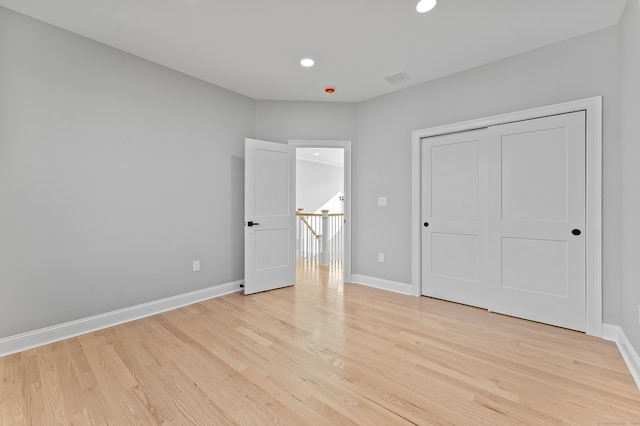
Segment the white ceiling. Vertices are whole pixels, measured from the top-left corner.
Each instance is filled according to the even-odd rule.
[[[0,5],[201,79],[256,99],[289,100],[360,101],[487,63],[582,34],[617,24],[627,0],[441,0],[433,12],[423,15],[415,13],[416,0],[0,0]],[[393,86],[384,77],[405,71],[412,79]],[[315,58],[317,66],[303,70],[298,61],[304,56]],[[328,85],[336,86],[334,95],[326,95],[322,89]]]

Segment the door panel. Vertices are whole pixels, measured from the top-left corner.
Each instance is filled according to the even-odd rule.
[[[273,229],[269,230],[259,229],[255,229],[254,242],[255,248],[254,252],[255,256],[255,270],[259,271],[274,268],[285,267],[290,264],[288,257],[289,253],[288,246],[289,234],[288,229]]]
[[[479,252],[478,235],[473,235],[442,233],[432,232],[431,258],[432,272],[433,276],[478,282],[479,280]]]
[[[422,287],[424,295],[481,307],[485,306],[486,283],[484,278],[486,262],[485,239],[486,206],[481,194],[486,190],[486,173],[483,136],[485,131],[468,132],[423,139],[423,204],[422,208],[424,222],[429,226],[423,226],[423,269]]]
[[[568,245],[566,241],[555,241],[539,239],[515,238],[503,237],[501,249],[502,277],[502,288],[517,290],[545,295],[568,297]],[[529,260],[535,258],[535,263]]]
[[[289,156],[288,152],[273,151],[273,148],[263,149],[254,149],[254,186],[255,184],[254,199],[254,217],[287,216],[289,203],[289,186],[288,181],[289,177],[287,172],[288,168]],[[282,147],[278,146],[278,149],[288,147],[284,144]]]
[[[586,326],[585,271],[585,120],[584,111],[496,126],[488,129],[489,188],[488,247],[489,264],[488,273],[488,308],[493,311],[568,328],[584,331]],[[572,235],[572,229],[581,229],[581,235]]]
[[[502,166],[502,220],[554,221],[567,222],[567,213],[568,177],[567,173],[568,149],[567,127],[503,135],[501,144]],[[540,177],[541,172],[545,175]]]
[[[441,144],[432,140],[431,149],[431,217],[447,219],[469,219],[473,220],[478,218],[478,198],[479,194],[478,175],[479,171],[478,156],[478,141],[473,140],[469,141],[455,142]]]
[[[245,294],[249,294],[278,288],[295,284],[295,157],[291,155],[288,145],[250,139],[246,139],[245,144]]]

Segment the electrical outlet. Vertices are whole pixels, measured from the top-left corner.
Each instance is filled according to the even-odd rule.
[[[382,207],[386,207],[387,205],[387,197],[378,197],[378,206]]]
[[[378,253],[378,262],[384,262],[384,253]]]
[[[193,263],[193,272],[201,271],[200,270],[200,260],[194,260]]]

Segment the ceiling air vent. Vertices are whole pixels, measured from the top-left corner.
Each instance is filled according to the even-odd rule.
[[[404,71],[402,71],[397,73],[390,75],[384,78],[390,83],[390,84],[395,85],[411,80],[411,77]]]

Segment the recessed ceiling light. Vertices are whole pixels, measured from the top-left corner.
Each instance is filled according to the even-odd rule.
[[[437,2],[437,0],[420,0],[417,5],[416,9],[418,13],[426,13],[430,11],[436,6]]]
[[[314,155],[314,156],[318,156],[321,154],[319,152],[315,152]]]
[[[308,68],[314,66],[315,62],[313,59],[309,58],[304,58],[300,61],[300,65],[306,68]]]

